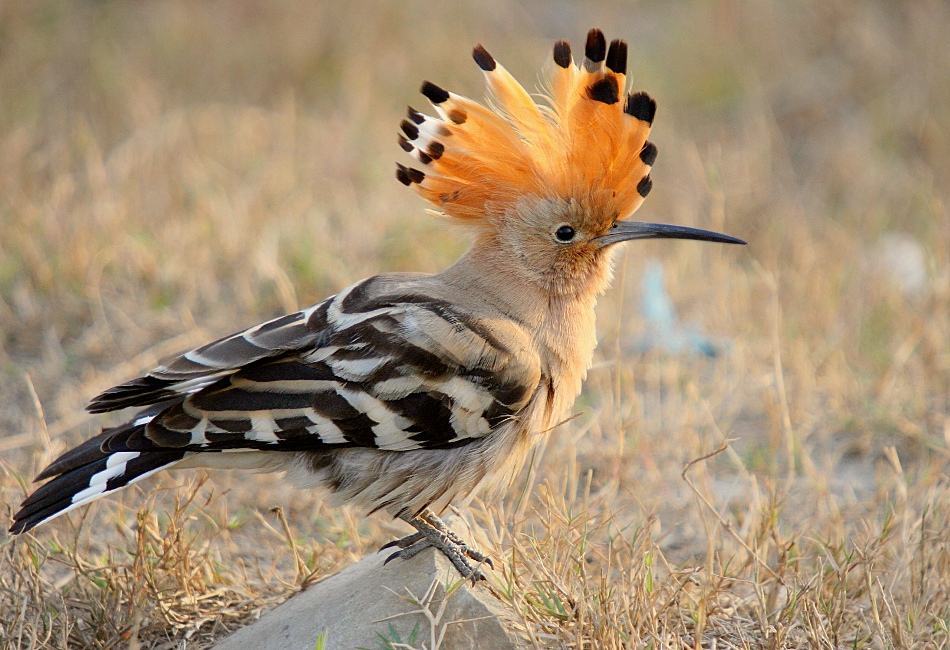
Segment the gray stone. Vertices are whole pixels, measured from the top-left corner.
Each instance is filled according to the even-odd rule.
[[[478,649],[513,650],[520,647],[514,634],[505,629],[503,608],[482,583],[473,587],[466,580],[446,597],[446,589],[459,582],[460,575],[440,552],[428,549],[410,560],[395,560],[384,566],[387,551],[374,554],[300,593],[214,646],[215,650],[315,650],[322,634],[325,650],[416,648],[448,650]]]

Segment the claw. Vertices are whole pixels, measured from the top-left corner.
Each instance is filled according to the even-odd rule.
[[[395,558],[406,559],[413,557],[423,550],[433,546],[432,542],[423,535],[419,534],[414,534],[396,541],[393,545],[399,545],[400,549],[392,554],[384,561],[384,565],[388,563]],[[408,541],[414,538],[414,541]]]
[[[473,567],[472,574],[468,577],[471,582],[472,586],[474,586],[480,581],[487,581],[487,578],[481,572],[474,568]]]
[[[380,547],[379,551],[394,547],[405,548],[411,546],[425,537],[424,533],[416,532],[405,537],[394,540],[387,543]]]
[[[397,558],[406,559],[413,557],[426,548],[435,547],[448,559],[464,578],[470,579],[474,586],[478,581],[486,579],[479,569],[482,564],[494,569],[493,561],[482,552],[470,546],[451,530],[431,510],[425,509],[416,516],[404,518],[418,531],[405,537],[387,543],[381,547],[380,551],[392,548],[400,549],[388,556],[384,562],[384,565]],[[474,567],[470,560],[475,562]]]
[[[479,569],[482,564],[494,569],[491,559],[479,550],[471,547],[452,531],[431,510],[425,509],[415,516],[405,518],[418,532],[383,545],[380,550],[397,547],[400,549],[386,558],[384,565],[396,558],[407,559],[414,556],[426,548],[435,547],[448,559],[463,577],[471,580],[473,585],[479,581],[486,579]],[[474,567],[470,560],[475,562]]]

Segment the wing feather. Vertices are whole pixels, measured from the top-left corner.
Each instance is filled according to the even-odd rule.
[[[149,420],[122,438],[119,451],[166,449],[207,452],[242,449],[293,451],[351,447],[370,447],[395,451],[452,446],[486,435],[519,412],[540,382],[540,363],[525,330],[507,319],[490,320],[465,312],[445,300],[415,290],[412,282],[398,291],[387,289],[386,278],[376,277],[356,284],[314,307],[258,325],[183,354],[140,378],[107,391],[92,401],[90,410],[97,412],[167,400],[160,411],[148,410]]]
[[[258,359],[201,388],[148,423],[141,434],[162,447],[174,447],[197,451],[243,448],[282,450],[321,449],[345,446],[370,447],[395,451],[456,445],[465,440],[485,436],[523,407],[540,381],[540,364],[525,332],[505,319],[492,323],[463,312],[435,298],[411,294],[373,296],[372,279],[344,291],[326,306],[327,324],[317,343],[270,358]]]
[[[193,394],[232,374],[242,367],[298,349],[316,346],[326,330],[326,307],[331,298],[304,310],[274,319],[228,336],[185,353],[154,369],[147,375],[112,388],[93,398],[87,408],[90,413],[100,413],[136,406],[145,406],[183,395]]]

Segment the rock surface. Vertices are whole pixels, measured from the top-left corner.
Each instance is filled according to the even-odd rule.
[[[319,647],[329,650],[377,649],[394,647],[451,650],[475,649],[512,650],[521,647],[504,625],[501,607],[482,583],[473,587],[466,581],[445,598],[445,588],[459,582],[460,576],[441,553],[429,549],[408,560],[396,560],[384,566],[386,551],[371,555],[341,572],[307,589],[214,646],[215,650],[314,650]]]

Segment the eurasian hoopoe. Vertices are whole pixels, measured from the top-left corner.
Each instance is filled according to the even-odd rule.
[[[409,558],[430,545],[440,549],[462,573],[475,580],[486,557],[450,532],[435,514],[484,487],[509,484],[540,437],[563,418],[577,396],[596,347],[594,301],[609,285],[614,244],[642,238],[677,238],[744,244],[733,237],[691,228],[627,221],[651,189],[650,170],[658,150],[648,139],[656,103],[644,92],[625,94],[627,44],[594,30],[588,33],[583,64],[575,67],[567,41],[555,43],[545,105],[539,105],[480,44],[472,53],[487,82],[492,109],[425,81],[421,90],[434,106],[437,118],[409,109],[398,141],[427,171],[397,165],[396,178],[436,206],[439,216],[470,226],[476,238],[469,252],[438,275],[386,274],[363,280],[305,310],[257,325],[179,356],[142,377],[103,392],[87,406],[92,413],[144,406],[129,422],[107,430],[59,457],[36,478],[52,479],[25,499],[10,530],[17,534],[163,469],[201,467],[282,470],[300,487],[326,487],[336,502],[354,504],[370,512],[383,510],[410,523],[418,532],[388,545],[400,548],[391,557]]]

